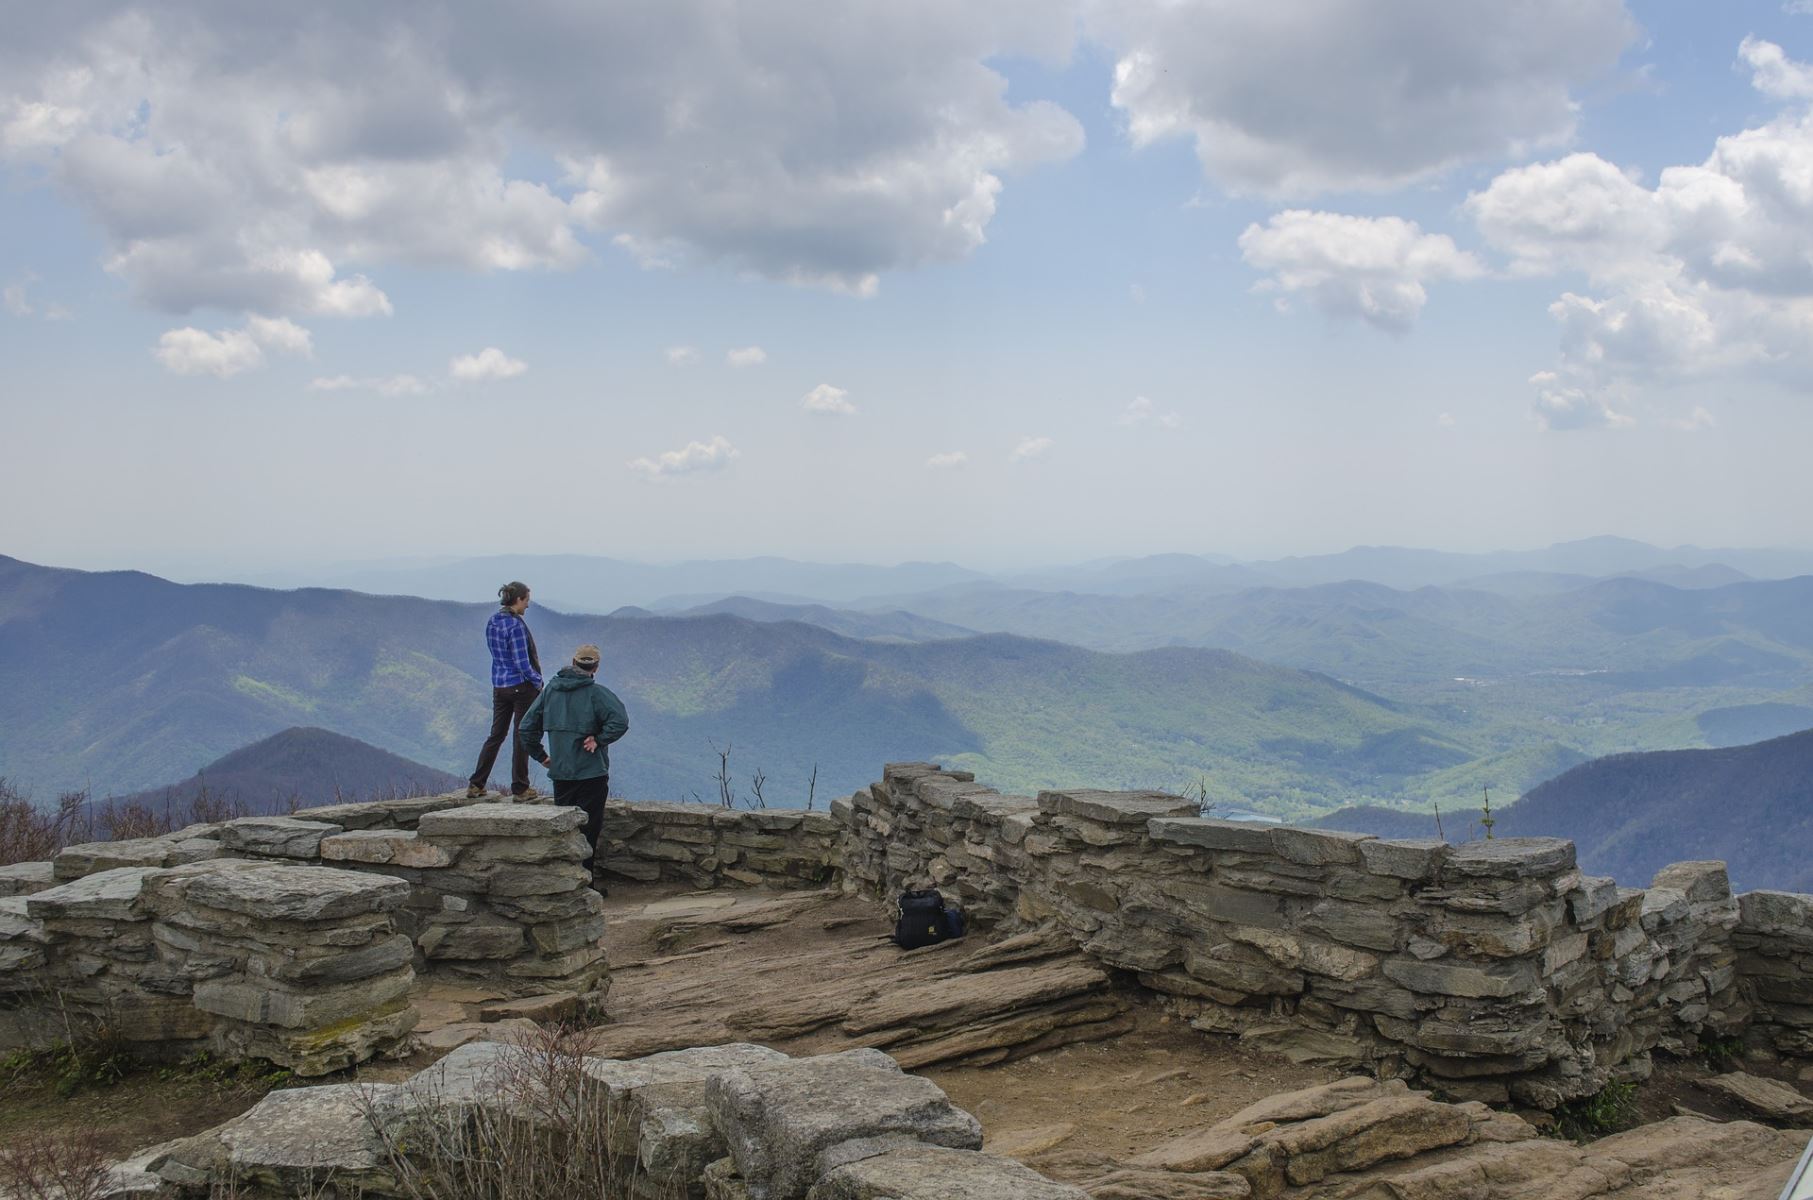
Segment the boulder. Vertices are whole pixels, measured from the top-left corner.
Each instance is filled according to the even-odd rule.
[[[866,1049],[727,1070],[712,1076],[707,1085],[707,1105],[752,1200],[800,1200],[822,1173],[820,1158],[834,1146],[857,1139],[902,1133],[922,1142],[958,1149],[979,1149],[982,1142],[980,1123],[954,1105],[931,1080],[904,1074],[890,1057],[876,1050]]]
[[[1434,1102],[1422,1094],[1410,1093],[1381,1098],[1346,1110],[1293,1125],[1262,1137],[1274,1162],[1283,1161],[1286,1180],[1300,1187],[1320,1180],[1331,1174],[1362,1169],[1387,1160],[1410,1158],[1422,1152],[1471,1140],[1474,1126],[1465,1113],[1456,1106]]]
[[[1700,1080],[1699,1086],[1736,1102],[1764,1119],[1799,1126],[1813,1125],[1813,1102],[1790,1085],[1748,1074],[1740,1071]]]
[[[216,1132],[226,1150],[227,1168],[234,1179],[290,1195],[315,1196],[331,1185],[337,1189],[389,1192],[395,1188],[387,1150],[378,1130],[404,1097],[399,1085],[349,1083],[274,1091],[243,1115]]]
[[[1087,1200],[1089,1193],[1074,1185],[1055,1182],[1013,1160],[991,1154],[952,1149],[934,1145],[896,1145],[831,1169],[806,1194],[809,1200]]]

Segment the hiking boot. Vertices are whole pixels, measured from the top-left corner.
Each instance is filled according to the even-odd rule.
[[[467,799],[471,800],[484,798],[488,793],[486,787],[479,785],[469,785],[465,794]]]
[[[518,802],[535,800],[541,797],[542,793],[532,785],[519,792],[512,792],[512,798]]]

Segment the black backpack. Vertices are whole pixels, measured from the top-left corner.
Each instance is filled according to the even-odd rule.
[[[915,949],[964,936],[965,926],[961,909],[947,905],[940,892],[934,889],[908,890],[903,892],[898,902],[899,914],[892,942],[905,949]]]

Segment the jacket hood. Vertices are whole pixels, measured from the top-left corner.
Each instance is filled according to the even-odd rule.
[[[595,675],[581,671],[570,666],[561,669],[546,685],[551,689],[565,691],[576,690],[593,685],[596,681]]]

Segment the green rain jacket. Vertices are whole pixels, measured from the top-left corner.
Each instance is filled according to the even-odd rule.
[[[620,739],[628,729],[627,713],[620,699],[610,690],[595,682],[595,677],[570,666],[560,670],[530,706],[519,724],[517,735],[531,759],[539,762],[549,757],[548,772],[554,780],[571,781],[607,777],[609,770],[607,745]],[[588,735],[597,738],[598,750],[587,754],[582,744]],[[552,749],[543,751],[544,730]]]

